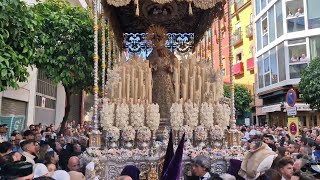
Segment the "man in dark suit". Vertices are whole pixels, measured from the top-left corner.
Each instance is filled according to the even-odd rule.
[[[192,172],[193,176],[187,177],[187,180],[209,180],[213,178],[214,177],[219,177],[219,175],[218,174],[210,173],[211,166],[210,159],[207,157],[200,155],[201,156],[197,156],[193,161],[192,168]]]

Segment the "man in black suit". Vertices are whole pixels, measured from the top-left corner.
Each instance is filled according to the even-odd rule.
[[[219,175],[218,174],[210,173],[211,163],[210,164],[210,159],[207,157],[200,155],[201,156],[197,156],[193,161],[192,168],[192,172],[193,176],[187,177],[187,180],[209,180],[213,178],[214,177],[219,177]]]

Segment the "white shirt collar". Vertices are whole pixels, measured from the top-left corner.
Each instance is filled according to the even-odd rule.
[[[205,178],[202,180],[208,180],[211,176],[209,172],[208,172],[203,176],[201,176]],[[199,177],[199,180],[201,180],[201,177]]]

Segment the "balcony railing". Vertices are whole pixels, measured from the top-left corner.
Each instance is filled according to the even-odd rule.
[[[246,26],[246,37],[248,38],[253,37],[253,25],[251,22],[250,24]]]
[[[243,40],[242,33],[241,29],[237,29],[233,34],[232,39],[232,45],[235,46],[241,43],[242,43]]]

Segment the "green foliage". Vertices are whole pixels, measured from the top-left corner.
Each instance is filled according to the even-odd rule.
[[[2,91],[9,87],[18,88],[18,82],[23,82],[27,80],[28,75],[27,68],[34,57],[34,40],[36,36],[36,32],[38,23],[35,15],[28,7],[25,3],[18,0],[2,0],[0,3],[0,70],[1,76],[0,87],[0,91]]]
[[[243,85],[241,85],[235,84],[235,92],[234,96],[235,100],[235,107],[237,112],[243,113],[249,110],[250,106],[251,101],[252,103],[252,98],[250,93],[248,89]],[[230,90],[230,86],[224,85],[224,96],[228,98],[230,98],[231,93]]]
[[[299,88],[302,92],[304,101],[308,103],[312,109],[320,109],[320,63],[320,59],[318,56],[317,58],[313,59],[309,65],[301,74],[301,80],[299,84]]]
[[[44,70],[47,77],[53,80],[57,83],[61,82],[66,89],[71,92],[90,89],[93,83],[93,38],[94,40],[93,25],[89,11],[80,7],[73,7],[67,2],[60,0],[48,0],[43,3],[40,3],[33,7],[34,12],[38,14],[42,26],[38,34],[38,40],[37,40],[39,53],[38,54],[39,58],[34,62],[38,68]]]

